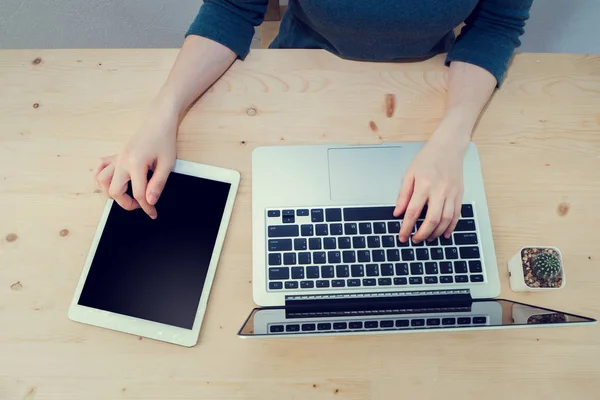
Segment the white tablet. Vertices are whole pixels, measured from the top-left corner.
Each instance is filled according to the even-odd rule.
[[[211,288],[239,185],[240,175],[237,171],[178,160],[156,206],[158,218],[152,221],[141,209],[126,212],[113,200],[107,201],[69,309],[69,318],[74,321],[185,346],[193,346],[197,343]]]

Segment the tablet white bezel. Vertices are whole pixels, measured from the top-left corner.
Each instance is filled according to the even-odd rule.
[[[239,186],[240,176],[238,171],[180,160],[176,160],[173,172],[227,183],[231,184],[210,262],[192,329],[187,329],[141,319],[92,308],[77,304],[94,257],[114,200],[110,199],[106,203],[81,274],[69,309],[68,316],[71,320],[113,330],[189,347],[196,345],[206,310],[210,293],[232,212]]]

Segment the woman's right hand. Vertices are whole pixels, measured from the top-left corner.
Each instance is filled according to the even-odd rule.
[[[98,184],[107,195],[112,198],[123,208],[127,210],[133,210],[141,207],[154,220],[157,216],[156,205],[176,160],[176,135],[179,121],[177,115],[163,115],[159,112],[149,114],[139,130],[132,136],[121,152],[117,155],[101,158],[95,172],[95,178]],[[126,193],[129,180],[132,185],[133,198]],[[147,175],[149,170],[153,171],[152,178],[148,182]]]

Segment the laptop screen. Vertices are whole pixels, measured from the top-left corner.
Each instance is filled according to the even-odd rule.
[[[289,314],[284,307],[258,308],[253,310],[238,334],[246,337],[302,335],[330,335],[372,333],[389,333],[402,331],[429,330],[489,329],[515,327],[553,326],[571,324],[596,323],[594,319],[507,300],[475,300],[469,305],[461,307],[445,307],[425,308],[388,312],[382,309],[372,313],[365,311],[323,314],[317,313]]]

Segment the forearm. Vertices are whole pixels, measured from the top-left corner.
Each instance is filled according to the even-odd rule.
[[[435,134],[460,145],[466,147],[469,143],[474,126],[482,111],[494,91],[497,82],[495,77],[485,69],[471,64],[455,61],[450,66],[449,80],[445,112]]]
[[[219,43],[196,35],[188,35],[185,40],[167,79],[153,103],[153,112],[165,113],[171,116],[181,116],[195,100],[211,86],[231,65],[237,57],[233,51]]]

